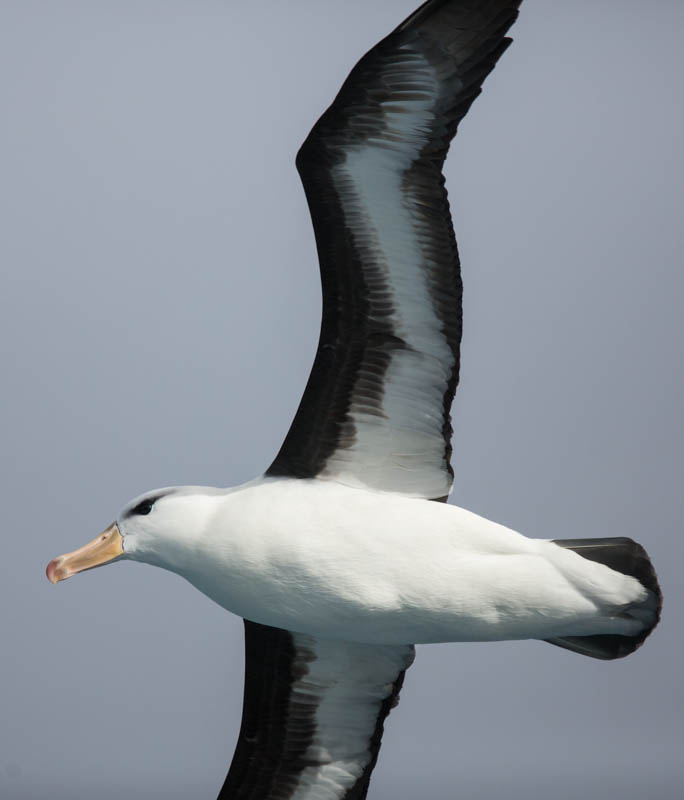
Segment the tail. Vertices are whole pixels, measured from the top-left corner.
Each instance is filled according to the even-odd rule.
[[[609,538],[553,540],[558,546],[572,550],[587,559],[606,565],[612,569],[635,578],[649,591],[649,597],[633,610],[636,616],[648,621],[647,627],[636,636],[613,635],[615,634],[560,637],[546,640],[550,643],[584,655],[607,660],[625,657],[635,651],[641,645],[658,623],[662,606],[662,594],[655,571],[644,548],[630,538],[617,537]]]

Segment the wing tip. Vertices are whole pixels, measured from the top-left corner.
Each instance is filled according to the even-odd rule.
[[[415,10],[394,29],[393,33],[405,31],[412,27],[417,27],[445,6],[455,4],[454,0],[428,0]],[[493,11],[496,6],[497,14],[501,16],[502,23],[507,19],[506,30],[514,23],[518,16],[522,0],[495,0],[488,4],[481,2],[471,3],[471,9],[476,6],[478,11],[486,11],[485,5],[491,6]]]

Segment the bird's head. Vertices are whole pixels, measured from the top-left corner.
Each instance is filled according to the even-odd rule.
[[[171,488],[152,491],[138,497],[125,506],[112,524],[94,539],[76,550],[57,557],[48,564],[46,572],[48,578],[53,584],[66,579],[77,573],[115,561],[129,559],[146,562],[175,571],[182,569],[192,548],[193,542],[213,508],[212,495],[206,490],[194,490],[193,486],[181,489]]]

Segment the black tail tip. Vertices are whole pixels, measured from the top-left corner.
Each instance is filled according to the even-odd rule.
[[[638,543],[628,537],[614,537],[610,538],[554,540],[555,544],[574,551],[583,557],[603,564],[626,575],[636,578],[649,593],[649,598],[643,602],[653,608],[654,615],[653,622],[640,633],[634,636],[613,635],[613,634],[570,637],[562,637],[546,640],[550,643],[581,654],[600,659],[611,660],[626,657],[640,647],[659,622],[662,608],[662,594],[653,565],[645,549]]]

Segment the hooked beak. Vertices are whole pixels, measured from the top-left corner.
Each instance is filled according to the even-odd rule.
[[[75,551],[60,556],[52,560],[46,568],[46,576],[53,584],[66,579],[79,572],[100,566],[121,557],[124,553],[122,537],[116,523],[112,523],[106,530],[91,541]]]

